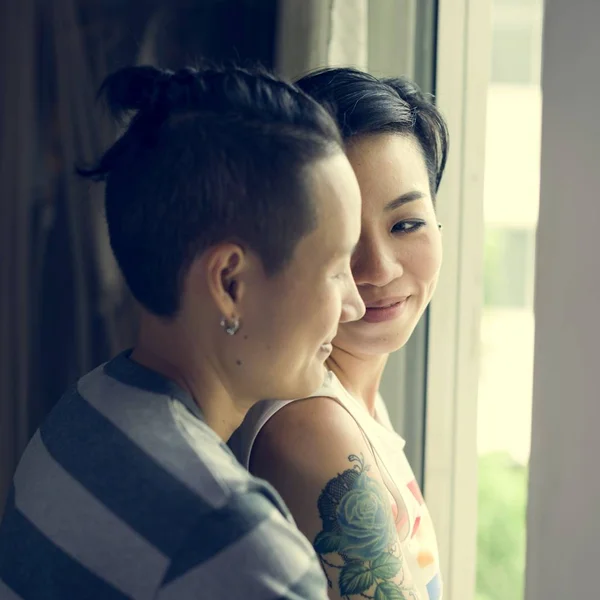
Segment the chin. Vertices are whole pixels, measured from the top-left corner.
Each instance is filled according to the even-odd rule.
[[[397,351],[404,347],[410,338],[410,335],[401,339],[379,339],[354,345],[357,352],[352,352],[352,354],[375,357],[376,356],[385,356]]]
[[[342,332],[334,341],[335,346],[355,356],[378,356],[390,354],[404,347],[409,340],[416,326],[408,327],[404,326],[391,331],[389,323],[381,323],[376,325],[366,324],[361,324],[360,330],[356,329],[350,332]]]
[[[288,383],[287,389],[276,399],[283,400],[287,400],[305,398],[310,396],[316,392],[324,384],[326,376],[327,370],[324,364],[320,362],[309,367],[311,368],[306,369],[296,381]]]

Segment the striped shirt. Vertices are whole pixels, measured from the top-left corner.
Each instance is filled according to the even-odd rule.
[[[73,390],[65,394],[32,439],[18,465],[0,529],[0,599],[96,600],[149,599],[161,600],[215,599],[327,599],[326,581],[310,544],[299,532],[282,500],[268,484],[247,474],[218,436],[203,422],[201,412],[188,394],[160,375],[141,366],[123,354],[82,378]]]

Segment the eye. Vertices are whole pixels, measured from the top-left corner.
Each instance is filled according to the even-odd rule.
[[[407,220],[396,223],[392,228],[392,233],[400,233],[398,234],[412,233],[417,231],[426,225],[425,221],[419,220]]]

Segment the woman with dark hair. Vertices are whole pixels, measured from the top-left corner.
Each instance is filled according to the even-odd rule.
[[[448,136],[445,122],[433,104],[413,83],[402,78],[380,79],[354,69],[329,68],[301,78],[297,85],[333,111],[344,139],[347,153],[358,179],[362,195],[362,232],[352,263],[353,275],[367,311],[361,320],[341,325],[328,361],[329,376],[322,388],[305,399],[288,402],[265,401],[254,407],[229,443],[240,460],[254,474],[271,482],[287,503],[301,530],[312,540],[328,578],[331,599],[353,598],[441,600],[442,587],[436,538],[431,519],[403,450],[404,440],[394,432],[378,389],[389,354],[405,345],[426,308],[436,287],[442,256],[440,228],[435,215],[435,198],[447,158]]]
[[[310,394],[322,384],[338,323],[360,318],[365,310],[351,276],[350,259],[360,233],[360,191],[334,121],[319,104],[295,87],[262,72],[237,68],[164,72],[148,66],[121,70],[105,80],[102,90],[115,117],[134,115],[122,137],[103,155],[97,167],[80,173],[105,182],[106,216],[112,249],[124,278],[140,306],[141,320],[137,346],[83,377],[66,393],[30,442],[19,465],[0,529],[0,598],[95,599],[324,599],[327,584],[315,555],[274,490],[241,467],[224,444],[249,409],[262,398],[291,398]]]

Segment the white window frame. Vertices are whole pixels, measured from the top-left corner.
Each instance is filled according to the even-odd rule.
[[[479,360],[480,327],[483,293],[483,189],[487,95],[490,72],[492,19],[491,0],[439,0],[437,51],[436,94],[438,105],[448,121],[451,143],[448,165],[438,197],[438,216],[443,225],[445,256],[437,292],[431,307],[428,343],[427,396],[424,492],[436,527],[445,586],[444,600],[473,600],[475,596],[477,545],[477,402]]]

